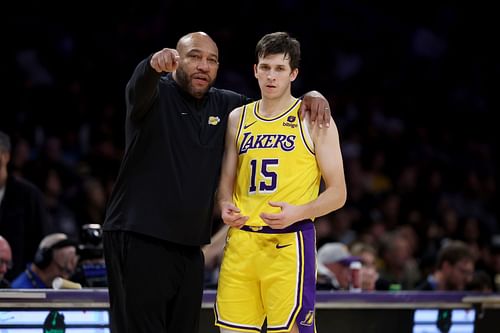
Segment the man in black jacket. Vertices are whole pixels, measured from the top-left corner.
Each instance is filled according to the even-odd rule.
[[[48,212],[41,192],[35,185],[28,181],[9,174],[7,166],[10,159],[11,144],[10,137],[5,133],[0,130],[0,234],[4,237],[9,240],[12,250],[12,268],[6,273],[6,278],[10,280],[18,275],[24,270],[27,263],[31,261],[36,252],[39,243],[45,234],[48,223]]]
[[[201,246],[210,242],[214,200],[221,165],[228,114],[231,110],[250,101],[247,97],[237,93],[212,87],[219,67],[218,48],[214,41],[204,32],[186,34],[179,40],[176,49],[162,49],[139,63],[126,87],[126,95],[125,154],[107,207],[103,237],[110,298],[110,323],[112,333],[139,332],[155,332],[198,333],[199,313],[203,294],[204,262]],[[330,117],[328,103],[320,93],[312,92],[304,96],[304,103],[319,122],[327,124]]]

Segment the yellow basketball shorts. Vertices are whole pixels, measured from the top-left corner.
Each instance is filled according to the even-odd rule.
[[[276,230],[266,227],[251,228],[246,226],[241,229],[233,228],[229,229],[220,272],[215,307],[215,325],[232,330],[247,332],[260,332],[265,320],[267,319],[267,332],[288,332],[292,329],[293,323],[297,323],[300,333],[315,333],[314,313],[316,277],[316,245],[314,224],[308,220],[296,223],[287,229]]]

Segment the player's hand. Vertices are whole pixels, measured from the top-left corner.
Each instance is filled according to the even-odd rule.
[[[225,202],[220,204],[221,210],[221,217],[224,223],[232,227],[241,228],[246,222],[250,217],[242,215],[240,209],[230,202]]]
[[[259,215],[261,219],[273,229],[283,229],[289,226],[300,219],[300,212],[298,206],[291,205],[287,203],[283,202],[269,202],[269,205],[273,207],[278,207],[282,210],[278,213],[266,213],[264,212]]]
[[[330,125],[331,113],[329,104],[326,98],[320,93],[316,91],[310,91],[304,95],[300,111],[300,115],[303,120],[306,112],[310,112],[310,119],[313,124],[317,123],[320,128],[324,126],[329,127]]]
[[[171,72],[175,71],[178,65],[179,61],[179,55],[176,49],[165,48],[155,53],[154,53],[150,61],[150,64],[153,69],[159,73],[166,72]]]

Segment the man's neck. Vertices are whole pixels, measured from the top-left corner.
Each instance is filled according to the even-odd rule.
[[[263,97],[260,102],[258,113],[262,116],[267,118],[271,118],[280,114],[287,110],[295,103],[296,100],[297,99],[290,94],[286,94],[279,98],[274,99],[268,98]]]

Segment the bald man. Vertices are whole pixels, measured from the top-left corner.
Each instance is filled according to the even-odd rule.
[[[47,235],[43,238],[33,259],[33,262],[28,264],[25,270],[12,281],[11,287],[18,289],[35,289],[52,288],[52,282],[57,277],[61,277],[65,279],[69,279],[75,270],[77,264],[78,258],[76,251],[77,249],[77,243],[69,238],[63,233],[55,233]]]
[[[250,101],[247,97],[232,91],[213,88],[219,67],[219,50],[212,38],[203,32],[193,32],[180,38],[175,49],[165,48],[151,55],[139,63],[126,87],[125,154],[106,211],[103,240],[110,299],[110,325],[112,333],[137,332],[197,333],[203,290],[204,261],[201,246],[210,243],[214,198],[221,165],[225,132],[229,111]],[[326,124],[330,118],[327,100],[320,94],[314,91],[304,96],[304,103],[311,116]]]
[[[0,288],[10,288],[10,282],[5,278],[5,274],[11,269],[12,265],[12,253],[10,245],[8,241],[4,237],[0,236]]]

